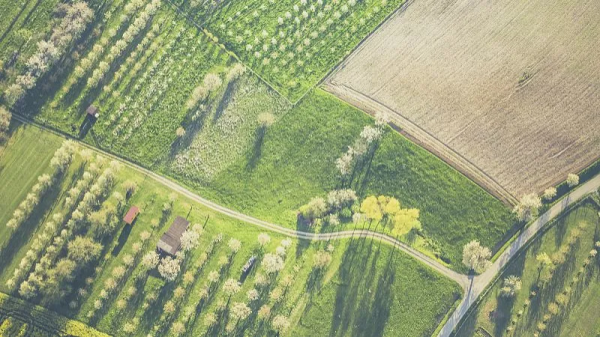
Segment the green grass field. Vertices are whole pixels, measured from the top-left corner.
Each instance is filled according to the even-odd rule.
[[[226,299],[220,288],[227,277],[239,278],[241,267],[252,254],[260,255],[274,251],[284,237],[271,233],[271,242],[262,250],[258,247],[257,236],[262,230],[214,212],[180,196],[174,203],[173,211],[164,216],[162,205],[167,201],[170,191],[154,181],[126,167],[121,167],[113,191],[120,191],[122,181],[134,180],[139,188],[126,205],[138,205],[142,211],[133,227],[120,224],[116,233],[107,241],[97,268],[86,268],[75,281],[74,289],[87,289],[83,296],[78,290],[67,296],[62,304],[47,303],[47,307],[116,336],[144,336],[156,330],[160,335],[169,335],[173,325],[189,307],[197,308],[197,312],[186,324],[187,336],[205,333],[204,321],[207,314],[215,311],[220,299]],[[460,287],[404,254],[376,241],[357,239],[316,243],[293,240],[287,251],[284,268],[272,282],[270,289],[263,290],[262,297],[250,307],[255,312],[263,304],[272,305],[272,316],[282,314],[290,317],[291,326],[288,335],[312,335],[306,327],[317,326],[319,332],[340,335],[354,335],[358,330],[373,336],[391,335],[421,336],[431,333],[460,295]],[[186,287],[186,296],[177,304],[175,315],[161,321],[162,306],[173,297],[174,289],[183,284],[181,274],[173,283],[166,283],[155,271],[141,278],[133,277],[138,274],[145,275],[138,260],[118,285],[114,293],[104,300],[104,306],[91,317],[87,315],[100,297],[106,281],[117,267],[123,265],[123,257],[133,253],[133,246],[144,230],[152,234],[142,251],[150,251],[176,215],[187,217],[192,223],[206,224],[199,247],[190,254],[183,264],[184,271],[197,270],[193,283]],[[50,143],[60,144],[60,138],[49,134],[39,135],[35,128],[18,129],[2,155],[8,158],[20,149],[20,141],[26,140],[30,148]],[[269,321],[263,322],[254,314],[236,327],[240,333],[252,335],[270,335]],[[200,296],[209,272],[216,269],[221,256],[229,256],[231,260],[226,266],[207,300],[201,300]],[[314,253],[332,245],[332,261],[322,274],[311,272]],[[12,275],[27,248],[28,242],[7,263],[0,276],[5,281]],[[207,262],[199,268],[196,264],[210,242],[217,233],[223,234],[223,240],[208,256]],[[282,299],[274,303],[269,298],[269,292],[280,286],[286,277],[292,276],[292,282]],[[252,288],[253,279],[258,271],[258,266],[243,284],[241,291],[231,298],[231,303],[247,301],[245,292]],[[138,291],[124,309],[118,309],[116,304],[133,284]],[[227,245],[229,238],[236,238],[242,242],[242,249],[232,256]],[[64,210],[65,195],[61,193],[53,201],[55,211]],[[143,307],[147,297],[154,292],[159,295],[151,310]],[[73,173],[85,169],[81,158],[76,158],[69,169]],[[348,321],[365,323],[349,330],[338,329]],[[128,322],[138,322],[134,333],[126,333],[123,329]],[[34,156],[22,159],[24,165],[40,164]],[[65,190],[77,177],[69,175],[61,186]],[[45,221],[40,218],[31,234],[36,236]],[[364,307],[369,308],[372,319],[364,320]],[[9,209],[7,201],[1,201],[0,208]],[[22,174],[18,180],[26,181],[31,176]],[[215,329],[224,333],[225,323]],[[93,280],[89,286],[83,281],[89,277]],[[229,316],[225,313],[220,322],[226,322]],[[363,268],[369,268],[372,272],[366,276]],[[0,289],[6,291],[5,282],[1,282]],[[33,298],[34,303],[43,302],[41,298]],[[4,175],[0,175],[0,185],[4,184]],[[332,296],[340,301],[329,302]],[[98,207],[107,202],[114,202],[113,197]],[[152,224],[157,219],[158,228]]]
[[[595,278],[581,296],[581,300],[574,308],[568,319],[563,324],[560,336],[569,337],[586,337],[591,336],[596,337],[600,335],[600,322],[598,319],[598,312],[600,312],[600,283],[597,278]]]
[[[296,227],[296,215],[298,208],[315,196],[325,196],[328,191],[341,187],[342,183],[334,163],[353,142],[365,125],[372,124],[372,119],[360,111],[320,90],[316,90],[307,96],[301,103],[278,118],[275,124],[269,128],[260,143],[256,144],[251,136],[247,138],[246,150],[230,165],[212,177],[207,177],[190,166],[183,170],[173,169],[167,172],[213,199],[242,212],[292,228]],[[427,241],[422,249],[434,252],[449,261],[453,268],[461,270],[460,257],[463,244],[474,239],[480,240],[485,246],[493,247],[513,223],[508,209],[502,204],[475,184],[434,156],[390,129],[385,135],[368,168],[355,178],[351,185],[362,198],[375,193],[396,196],[405,206],[419,208]],[[235,116],[239,111],[225,111]],[[229,152],[225,150],[214,156]]]
[[[48,165],[56,149],[60,147],[61,141],[59,138],[33,127],[25,126],[17,129],[10,139],[5,149],[0,148],[0,174],[3,182],[0,186],[0,247],[4,246],[8,237],[9,229],[5,226],[12,216],[13,212],[21,201],[29,192],[31,188],[37,181],[37,177],[44,173],[48,172]],[[35,213],[31,218],[36,218]]]
[[[560,312],[546,322],[546,331],[539,336],[593,336],[598,327],[597,311],[593,311],[598,306],[598,260],[594,258],[577,283],[573,284],[573,277],[577,276],[582,265],[599,237],[600,223],[597,203],[586,199],[581,204],[553,223],[551,228],[532,242],[525,252],[518,256],[512,261],[475,310],[463,323],[456,336],[481,336],[479,331],[484,330],[495,336],[530,336],[535,332],[538,323],[544,321],[550,304],[556,300],[556,296],[570,287],[569,303],[565,306],[560,306]],[[550,282],[541,288],[538,283],[540,277],[539,264],[536,260],[537,254],[546,253],[551,257],[563,245],[567,243],[572,233],[583,222],[587,224],[578,241],[567,256],[566,261],[557,268]],[[509,275],[518,275],[522,281],[522,288],[515,298],[500,297],[501,280]],[[512,332],[505,330],[510,326],[514,328]],[[535,296],[531,296],[533,291],[537,292]],[[516,325],[510,322],[515,319]]]

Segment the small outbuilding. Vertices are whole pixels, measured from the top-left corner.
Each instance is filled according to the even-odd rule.
[[[86,109],[86,113],[90,118],[97,119],[99,118],[99,113],[98,108],[92,105],[91,105]]]
[[[255,256],[251,256],[249,260],[247,262],[242,268],[242,274],[244,275],[248,274],[251,270],[256,261],[257,257]]]
[[[181,247],[181,237],[183,233],[188,229],[189,223],[186,219],[180,216],[177,216],[167,232],[164,233],[157,244],[158,251],[172,256],[175,256]]]
[[[131,225],[132,225],[135,220],[140,212],[138,207],[136,206],[132,206],[128,211],[123,219],[126,224]]]

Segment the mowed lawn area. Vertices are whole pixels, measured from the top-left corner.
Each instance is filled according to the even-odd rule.
[[[361,331],[372,336],[421,336],[431,334],[461,294],[460,287],[405,254],[377,241],[359,239],[313,243],[294,239],[284,244],[284,236],[266,232],[270,239],[262,248],[256,238],[263,232],[258,228],[217,213],[181,196],[174,195],[161,184],[123,165],[114,165],[96,155],[85,161],[77,154],[61,186],[62,191],[53,200],[55,207],[52,213],[59,211],[71,216],[64,192],[80,179],[90,168],[92,164],[100,166],[100,172],[115,166],[116,178],[108,193],[92,211],[115,205],[119,199],[113,192],[125,194],[123,188],[125,181],[135,182],[137,189],[118,214],[120,220],[129,206],[136,205],[142,210],[132,227],[119,221],[114,231],[102,241],[103,248],[100,256],[78,272],[60,303],[52,302],[42,291],[29,300],[115,336],[171,335],[183,325],[184,335],[223,334],[233,328],[239,334],[262,336],[275,334],[272,321],[276,316],[285,316],[291,326],[280,335],[290,336],[324,334],[351,336]],[[202,227],[199,245],[183,258],[180,273],[169,283],[155,270],[146,273],[141,262],[142,255],[155,250],[158,239],[169,227],[177,215]],[[261,261],[263,257],[284,247],[283,269],[271,276],[267,286],[258,286],[259,274],[265,274]],[[0,275],[0,290],[20,298],[18,289],[11,292],[4,281],[11,277],[31,245],[27,241],[7,263]],[[229,297],[224,292],[223,287],[227,279],[240,280],[241,268],[253,254],[260,259],[248,276],[242,279],[241,289]],[[30,127],[17,130],[14,137],[21,135],[32,148],[52,141],[60,146],[61,138],[48,134],[34,137],[39,131]],[[251,310],[250,316],[241,320],[231,316],[232,305],[245,302]],[[31,239],[47,231],[48,218],[37,220],[31,234]],[[313,262],[318,254],[327,254],[332,258],[323,269],[313,269]],[[14,155],[19,143],[13,140],[2,156]],[[91,225],[78,229],[78,235],[92,238]],[[257,287],[260,297],[249,301],[247,292]],[[241,248],[234,252],[230,249],[232,239],[240,240]],[[219,324],[210,326],[205,323],[215,313]],[[266,317],[257,313],[264,305],[272,312]],[[24,157],[25,165],[35,165],[36,157]],[[358,327],[346,330],[341,328],[350,320]],[[24,181],[32,178],[26,174],[18,178]],[[5,183],[4,175],[0,175],[0,185]],[[217,272],[218,278],[214,280],[211,272]],[[66,257],[64,250],[56,258]],[[165,205],[171,203],[170,210],[165,211]],[[33,263],[39,265],[39,254]],[[364,268],[369,268],[369,275],[365,275]],[[115,279],[117,284],[107,288]],[[133,264],[124,263],[132,258]],[[125,273],[116,272],[124,267]],[[0,206],[9,209],[3,202]]]
[[[487,336],[486,332],[494,336],[531,336],[537,332],[539,336],[595,336],[598,328],[598,317],[600,261],[597,255],[591,254],[592,249],[599,250],[595,243],[600,241],[600,226],[598,196],[586,198],[574,208],[551,224],[549,229],[536,239],[519,255],[509,264],[501,276],[458,330],[455,336]],[[515,297],[503,297],[500,290],[503,286],[503,279],[511,275],[515,275],[521,278],[522,287]],[[542,267],[538,257],[543,253],[547,254],[553,264]],[[549,268],[556,268],[548,282],[545,275]]]

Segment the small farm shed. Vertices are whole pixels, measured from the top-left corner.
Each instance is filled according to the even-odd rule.
[[[123,219],[126,224],[131,225],[132,225],[136,218],[139,213],[139,208],[136,206],[132,206],[128,211]]]
[[[86,109],[86,113],[90,118],[97,119],[99,116],[98,108],[92,105],[91,105]]]
[[[189,226],[189,222],[184,218],[178,215],[166,233],[164,233],[157,244],[157,249],[161,252],[174,256],[179,250],[181,246],[181,236]]]
[[[242,274],[245,275],[249,273],[256,261],[257,257],[255,256],[251,256],[247,262],[242,268]]]

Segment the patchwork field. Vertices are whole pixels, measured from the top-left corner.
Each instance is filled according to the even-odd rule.
[[[266,1],[260,0],[226,1],[218,9],[206,10],[215,4],[208,2],[194,8],[189,5],[195,1],[178,1],[187,13],[214,13],[211,17],[199,20],[199,24],[204,25],[230,50],[240,57],[244,64],[249,66],[291,101],[296,102],[314,86],[364,38],[388,16],[403,4],[405,0],[342,0],[322,0],[314,1],[298,0]]]
[[[460,337],[481,336],[509,337],[526,336],[548,337],[553,336],[595,336],[598,331],[598,313],[597,309],[600,298],[598,292],[600,281],[600,259],[597,253],[600,248],[600,225],[598,195],[585,199],[576,207],[552,223],[547,231],[537,238],[519,255],[513,259],[474,310],[464,321],[455,335]],[[520,287],[513,296],[507,296],[503,289],[509,276],[515,276],[519,278]]]
[[[189,185],[201,194],[241,212],[288,227],[312,231],[319,229],[305,227],[298,223],[297,210],[315,196],[326,196],[328,192],[343,187],[354,189],[361,199],[370,195],[388,195],[396,197],[405,206],[420,209],[423,230],[417,242],[409,241],[428,253],[442,259],[453,268],[462,270],[461,257],[463,244],[476,239],[489,247],[494,247],[514,223],[509,210],[500,202],[464,176],[437,158],[390,129],[383,136],[369,161],[370,165],[359,170],[351,181],[344,184],[335,163],[360,134],[364,127],[372,124],[372,118],[320,89],[311,93],[295,107],[283,111],[271,108],[277,118],[261,138],[256,130],[256,120],[248,118],[254,112],[247,108],[247,101],[271,102],[271,106],[281,108],[283,104],[261,90],[246,90],[234,95],[234,99],[216,122],[207,123],[197,134],[197,144],[201,145],[183,154],[164,171]],[[237,120],[240,127],[233,131],[222,126],[226,120]],[[336,229],[346,229],[358,226],[351,222],[342,222]],[[203,158],[207,158],[213,171],[207,172]],[[386,231],[384,227],[372,225],[374,230]],[[205,140],[209,138],[219,140],[211,144]],[[207,120],[212,122],[214,116],[208,115]],[[330,226],[322,230],[335,230]],[[225,139],[236,141],[226,143]],[[243,126],[249,123],[254,127]]]
[[[597,108],[600,96],[600,45],[600,3],[592,0],[575,2],[555,1],[521,1],[511,0],[474,2],[465,0],[453,1],[418,0],[413,2],[383,25],[344,62],[338,68],[326,82],[326,89],[356,105],[371,111],[386,110],[398,114],[394,121],[408,134],[509,203],[527,192],[540,191],[565,179],[568,173],[577,172],[594,161],[600,152],[600,115]]]
[[[324,197],[334,189],[352,188],[361,200],[371,195],[383,194],[397,198],[404,206],[420,210],[421,229],[417,235],[402,237],[405,242],[459,270],[464,268],[460,263],[461,246],[469,240],[477,239],[495,249],[514,223],[507,208],[468,179],[429,153],[387,127],[382,129],[383,138],[375,143],[352,177],[342,177],[335,163],[376,123],[367,115],[319,89],[308,90],[352,45],[349,41],[364,35],[401,2],[374,0],[364,2],[300,4],[296,12],[292,2],[261,4],[251,1],[253,7],[240,10],[242,2],[206,3],[194,8],[189,7],[199,2],[176,2],[186,13],[179,13],[169,2],[116,0],[104,5],[95,0],[90,2],[95,17],[80,37],[64,48],[65,55],[43,73],[21,101],[12,107],[14,111],[28,116],[45,125],[79,138],[91,145],[114,153],[152,170],[172,177],[205,196],[235,210],[291,228],[315,231],[323,230],[318,226],[310,228],[298,222],[298,209],[316,197]],[[325,34],[317,34],[319,41],[335,40],[341,47],[307,60],[320,66],[301,89],[304,99],[294,106],[217,44],[211,33],[198,28],[189,18],[211,20],[209,30],[221,34],[220,23],[237,8],[244,14],[230,28],[245,26],[249,14],[253,23],[271,24],[271,17],[289,7],[300,18],[306,10],[308,16],[297,28],[292,17],[283,25],[265,26],[270,33],[302,31],[330,20],[329,16],[347,23],[333,27]],[[26,68],[27,55],[21,55],[16,65],[8,68],[12,75],[4,78],[3,84],[11,84],[19,71]],[[358,25],[353,35],[340,27],[361,20],[360,13],[371,15],[371,20]],[[336,229],[346,229],[364,225],[354,223],[347,214]],[[56,17],[45,29],[54,31],[60,17]],[[393,235],[388,227],[373,225],[374,229]],[[284,75],[299,78],[307,69],[295,69],[298,73]],[[95,118],[87,112],[90,108],[99,114]],[[264,14],[256,19],[254,10]],[[315,43],[311,48],[323,47]]]
[[[25,231],[31,239],[14,245],[9,254],[2,252],[0,271],[0,290],[78,320],[114,336],[195,336],[202,335],[303,336],[324,335],[347,336],[363,333],[373,336],[429,336],[461,294],[461,288],[411,257],[385,244],[368,239],[352,239],[317,242],[289,239],[274,233],[265,233],[258,228],[215,212],[180,195],[175,194],[158,182],[126,166],[117,164],[95,153],[76,148],[72,160],[61,173],[53,173],[54,164],[39,165],[37,158],[22,157],[24,166],[36,163],[53,176],[51,185],[42,196],[54,196],[34,206],[33,213],[6,234],[11,241]],[[174,275],[159,266],[149,267],[148,255],[155,251],[156,243],[177,216],[185,217],[199,236],[176,260],[178,268]],[[54,326],[46,321],[47,313],[35,319],[35,327],[21,317],[10,319],[3,313],[28,304],[0,298],[0,330],[19,333],[35,328],[43,332]],[[13,158],[24,144],[37,148],[49,142],[60,144],[60,138],[31,128],[16,130],[14,137],[0,154],[4,158]],[[141,211],[133,225],[125,225],[121,219],[132,204],[140,207]],[[83,257],[74,252],[73,244],[82,238],[88,241],[80,250],[86,257],[70,268],[70,261]],[[240,269],[254,254],[258,261],[247,277],[242,277]],[[35,180],[37,172],[23,172],[17,179],[23,182]],[[0,209],[13,214],[12,200],[0,200]],[[44,153],[53,153],[58,146],[48,148]],[[0,175],[0,185],[6,184],[5,175]],[[345,326],[346,322],[356,322],[354,327]],[[86,326],[73,322],[81,330]],[[365,267],[373,271],[366,276]]]

